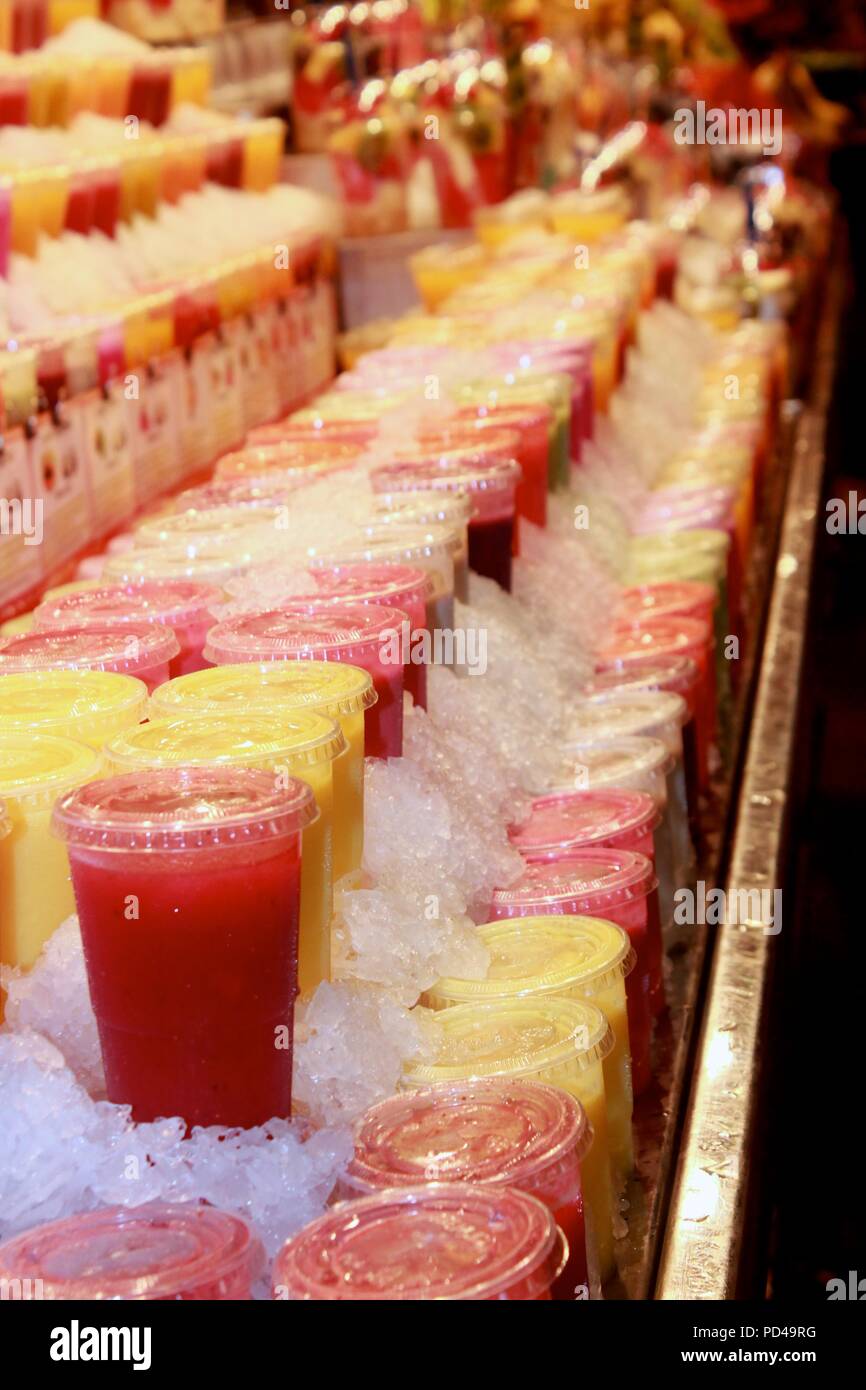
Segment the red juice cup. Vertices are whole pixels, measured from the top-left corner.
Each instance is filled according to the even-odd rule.
[[[712,621],[718,595],[716,588],[712,585],[698,581],[670,581],[657,583],[648,583],[624,589],[613,615],[614,624],[618,627],[631,628],[642,626],[649,620],[661,617],[686,616]]]
[[[110,585],[68,593],[43,602],[33,614],[38,630],[89,627],[139,628],[144,624],[160,625],[173,630],[181,649],[170,661],[170,678],[201,669],[208,665],[202,654],[207,631],[215,622],[218,608],[225,599],[223,591],[215,586],[184,580],[145,580],[138,583]]]
[[[346,1197],[369,1196],[383,1189],[446,1182],[470,1182],[515,1187],[548,1205],[568,1244],[568,1262],[552,1290],[553,1299],[570,1301],[589,1297],[590,1282],[580,1166],[592,1142],[592,1130],[581,1104],[565,1091],[536,1081],[491,1078],[425,1088],[391,1097],[370,1108],[355,1126],[355,1155],[340,1186]]]
[[[374,491],[387,493],[417,490],[457,491],[468,495],[473,509],[468,531],[469,566],[477,573],[491,578],[507,591],[511,589],[515,526],[516,487],[520,476],[520,467],[513,457],[502,455],[492,433],[482,448],[448,449],[402,458],[370,473]],[[510,442],[509,432],[504,432],[504,439]]]
[[[661,819],[651,796],[645,793],[614,789],[546,795],[532,801],[528,818],[509,832],[511,842],[529,864],[552,863],[569,858],[589,847],[634,851],[649,859],[655,872],[654,832]],[[660,918],[656,915],[649,923],[650,1003],[654,1016],[664,1010],[663,948]]]
[[[403,660],[405,612],[378,604],[318,601],[297,601],[266,613],[241,615],[213,627],[208,634],[205,656],[214,665],[287,659],[342,661],[369,671],[378,701],[366,711],[367,756],[384,758],[402,755],[404,665]]]
[[[293,1301],[550,1301],[553,1287],[567,1259],[566,1242],[546,1204],[515,1188],[456,1182],[386,1189],[371,1196],[338,1204],[288,1242],[276,1257],[272,1279],[274,1299]]]
[[[427,690],[423,635],[428,629],[428,609],[434,590],[433,579],[423,570],[393,562],[356,562],[316,568],[310,571],[324,600],[357,603],[371,603],[397,608],[407,615],[410,623],[412,643],[404,670],[405,688],[421,708],[427,708]],[[416,661],[416,635],[422,640],[421,659]]]
[[[130,1106],[137,1121],[180,1115],[188,1125],[254,1126],[291,1112],[293,1010],[297,988],[301,847],[301,832],[316,818],[315,799],[307,784],[254,769],[216,766],[144,770],[87,784],[61,797],[54,808],[53,829],[67,844],[89,983],[105,1070],[108,1100]]]
[[[41,669],[81,669],[102,670],[135,676],[144,682],[149,693],[170,678],[170,664],[180,651],[179,644],[171,628],[151,624],[125,628],[91,626],[38,630],[0,639],[0,674]]]
[[[709,785],[709,750],[715,736],[716,722],[715,699],[715,670],[712,623],[705,619],[672,616],[647,619],[640,627],[614,630],[609,641],[595,656],[597,671],[617,667],[626,668],[647,658],[689,657],[698,666],[699,682],[696,692],[694,708],[698,779],[699,788],[704,789]]]
[[[263,1249],[244,1220],[207,1204],[153,1201],[136,1207],[110,1206],[38,1226],[0,1244],[0,1282],[12,1290],[10,1297],[25,1300],[74,1301],[228,1301],[251,1300],[251,1286],[263,1265]]]
[[[489,916],[494,920],[556,914],[598,917],[615,923],[625,930],[636,955],[636,968],[626,976],[627,1013],[632,1056],[632,1077],[635,1097],[641,1095],[651,1083],[650,935],[652,922],[658,922],[657,882],[652,863],[646,856],[626,850],[588,848],[574,851],[573,857],[550,863],[528,864],[520,878],[508,888],[494,890]]]

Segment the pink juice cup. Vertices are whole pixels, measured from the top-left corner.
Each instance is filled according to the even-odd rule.
[[[587,848],[626,849],[643,855],[651,861],[655,875],[654,833],[661,819],[652,797],[646,793],[615,789],[604,790],[551,794],[533,800],[528,817],[522,824],[511,827],[508,838],[529,864],[550,864],[573,857]],[[649,923],[650,1006],[654,1016],[665,1008],[663,972],[663,945],[659,918]]]
[[[273,1299],[293,1301],[547,1301],[567,1259],[566,1242],[546,1204],[518,1189],[499,1185],[449,1182],[387,1189],[370,1196],[336,1205],[290,1240],[276,1257],[272,1277]]]
[[[374,758],[400,757],[402,753],[405,628],[409,621],[404,611],[378,604],[299,600],[269,612],[241,615],[214,626],[208,634],[205,656],[214,666],[241,662],[295,659],[347,662],[370,672],[378,699],[366,712],[366,754]]]
[[[692,709],[695,721],[698,787],[702,790],[709,786],[709,750],[715,736],[716,718],[714,642],[712,623],[706,619],[673,616],[648,619],[636,628],[614,630],[609,641],[595,656],[597,672],[614,668],[629,669],[632,664],[651,658],[689,657],[698,667],[699,679]]]
[[[254,1126],[291,1112],[293,1012],[297,988],[302,831],[318,817],[314,795],[307,783],[258,770],[216,765],[148,769],[89,783],[62,796],[54,807],[53,828],[68,849],[91,998],[96,1017],[109,1101],[130,1105],[137,1121],[180,1115],[188,1125]]]
[[[207,630],[214,625],[218,609],[225,597],[222,590],[215,586],[184,580],[144,580],[136,583],[110,585],[68,593],[42,603],[35,611],[35,626],[39,630],[89,627],[116,627],[119,631],[141,628],[145,623],[166,627],[173,631],[179,644],[179,652],[169,662],[170,678],[201,669],[209,664],[202,655]]]
[[[10,1297],[24,1300],[79,1301],[234,1301],[252,1299],[251,1286],[264,1264],[264,1251],[244,1220],[204,1203],[152,1201],[135,1207],[109,1206],[35,1227],[0,1245],[0,1281],[11,1290]]]
[[[642,626],[647,620],[662,617],[681,616],[694,617],[712,621],[718,595],[713,585],[697,581],[671,581],[630,587],[623,590],[613,616],[615,626],[629,628]]]
[[[717,488],[712,490],[717,496],[708,500],[693,493],[687,493],[676,501],[649,503],[632,526],[632,534],[640,536],[658,533],[698,530],[720,530],[730,537],[727,574],[728,605],[731,621],[739,625],[742,620],[741,602],[745,557],[738,542],[738,536],[734,513],[734,489]],[[718,494],[728,495],[720,499]]]
[[[429,1182],[471,1182],[513,1187],[533,1195],[549,1207],[568,1244],[568,1263],[551,1291],[554,1299],[571,1301],[589,1296],[590,1280],[580,1165],[592,1142],[592,1130],[581,1104],[566,1092],[539,1082],[523,1079],[491,1078],[427,1087],[386,1099],[368,1110],[355,1126],[355,1155],[341,1184],[341,1194],[349,1198],[371,1195],[383,1189],[416,1186]]]
[[[626,976],[627,1009],[632,1058],[634,1095],[638,1096],[646,1090],[652,1079],[650,1044],[652,1023],[651,994],[651,939],[660,932],[657,880],[650,859],[633,851],[591,847],[574,851],[570,858],[548,863],[528,864],[520,878],[508,888],[494,890],[490,911],[491,920],[555,914],[597,917],[617,923],[627,933],[636,955],[636,968]]]
[[[515,528],[516,490],[521,470],[515,459],[501,454],[499,440],[490,435],[483,446],[467,450],[417,451],[372,472],[371,481],[374,491],[382,493],[440,489],[468,494],[473,510],[468,533],[469,565],[475,572],[493,579],[507,592],[511,589]],[[503,441],[510,443],[510,436],[505,432]]]
[[[406,614],[410,622],[412,646],[404,671],[405,688],[421,708],[427,708],[427,687],[423,645],[421,649],[421,660],[415,660],[415,644],[428,630],[428,610],[434,589],[433,580],[424,570],[396,563],[356,562],[316,568],[310,572],[324,600],[370,603],[397,608]]]

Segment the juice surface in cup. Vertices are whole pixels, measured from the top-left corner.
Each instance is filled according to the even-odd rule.
[[[446,1182],[486,1183],[519,1188],[548,1205],[569,1246],[568,1262],[553,1291],[554,1299],[588,1298],[590,1285],[580,1168],[592,1142],[592,1130],[580,1103],[563,1090],[534,1081],[490,1078],[451,1085],[435,1086],[393,1096],[370,1108],[355,1125],[355,1154],[339,1189],[348,1197],[370,1195],[383,1189]]]
[[[206,631],[216,621],[215,611],[224,600],[223,591],[217,587],[180,580],[172,582],[146,581],[138,584],[92,587],[44,601],[34,613],[38,628],[78,628],[93,625],[99,627],[137,628],[146,623],[158,624],[173,630],[181,649],[170,661],[170,676],[175,677],[204,666],[202,651]]]
[[[625,978],[637,961],[625,931],[614,923],[591,917],[548,914],[489,923],[478,927],[478,934],[491,958],[484,980],[441,979],[425,993],[425,1002],[436,1010],[498,999],[522,999],[550,995],[589,1000],[602,1010],[610,1025],[615,1045],[604,1061],[609,1146],[612,1164],[619,1177],[626,1177],[633,1169],[631,1056],[628,1029]]]
[[[492,1185],[451,1182],[396,1188],[335,1206],[292,1238],[277,1255],[273,1272],[273,1298],[294,1301],[432,1301],[547,1300],[564,1263],[565,1243],[547,1206],[520,1190]]]
[[[99,775],[102,764],[98,753],[90,746],[65,738],[24,730],[7,732],[0,729],[0,803],[5,802],[0,839],[0,959],[4,964],[27,968],[35,962],[47,938],[75,910],[66,849],[50,836],[49,827],[53,803],[59,795]]]
[[[250,1300],[251,1286],[263,1264],[263,1249],[244,1220],[205,1203],[152,1201],[135,1207],[109,1206],[35,1227],[0,1245],[0,1276],[10,1288],[27,1290],[18,1297],[65,1301],[109,1301]]]
[[[301,870],[301,912],[299,978],[301,991],[308,991],[330,976],[330,922],[333,905],[333,762],[345,752],[345,739],[335,721],[313,710],[299,709],[278,716],[253,713],[155,720],[112,740],[105,753],[111,769],[124,772],[137,769],[229,765],[265,769],[279,777],[296,776],[311,786],[320,816],[305,829]]]
[[[651,970],[650,938],[659,921],[656,877],[650,859],[633,851],[589,848],[575,851],[573,857],[555,862],[527,865],[521,877],[507,889],[495,889],[489,911],[493,920],[564,914],[602,918],[616,923],[626,932],[636,957],[635,969],[625,977],[634,1092],[637,1097],[649,1086],[652,1077],[650,1050],[652,1019],[650,1000]]]
[[[404,1070],[403,1088],[455,1083],[477,1078],[496,1077],[536,1079],[562,1088],[579,1100],[593,1128],[594,1143],[586,1156],[582,1176],[587,1215],[603,1281],[614,1271],[612,1214],[613,1204],[603,1061],[614,1045],[610,1028],[601,1010],[587,1001],[551,996],[460,1005],[440,1011],[436,1019],[442,1031],[434,1061],[410,1063]]]
[[[217,625],[209,632],[205,656],[216,665],[291,659],[344,662],[367,669],[373,680],[378,702],[370,708],[366,729],[368,756],[379,757],[401,756],[402,748],[403,714],[403,655],[401,639],[406,616],[401,610],[376,604],[297,601],[266,613],[239,616]]]
[[[57,669],[100,670],[132,675],[142,680],[150,693],[160,684],[169,679],[170,664],[180,651],[179,643],[171,629],[154,625],[131,627],[125,629],[93,626],[39,630],[16,637],[0,637],[0,675],[16,672]]]
[[[74,739],[98,749],[119,731],[138,724],[146,713],[147,689],[143,682],[132,676],[93,670],[52,669],[0,675],[0,732],[23,732],[52,734]]]
[[[216,717],[227,714],[280,716],[298,710],[312,710],[339,723],[346,741],[346,751],[333,759],[334,809],[334,881],[360,867],[363,849],[365,713],[377,700],[371,675],[363,669],[344,663],[312,661],[267,661],[211,667],[168,682],[155,692],[150,707],[155,718]]]
[[[68,846],[91,998],[98,1027],[109,1100],[130,1105],[136,1121],[179,1115],[190,1125],[254,1126],[291,1112],[293,1002],[297,992],[300,841],[316,813],[312,789],[295,778],[278,779],[264,770],[216,765],[151,768],[94,782],[61,798],[54,807],[53,828]]]

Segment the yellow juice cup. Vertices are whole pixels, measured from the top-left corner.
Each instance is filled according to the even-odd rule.
[[[76,740],[98,749],[123,730],[136,725],[146,716],[147,690],[143,682],[134,677],[110,672],[82,670],[46,670],[0,675],[0,733],[17,733],[48,734]]]
[[[196,671],[164,683],[153,692],[151,704],[152,717],[162,719],[221,716],[227,714],[262,714],[275,718],[301,710],[316,711],[339,724],[346,741],[345,752],[333,760],[334,817],[333,863],[335,881],[360,867],[363,851],[365,712],[378,699],[369,673],[358,667],[330,661],[286,661],[239,663]]]
[[[602,1010],[611,1027],[615,1045],[603,1062],[610,1157],[616,1178],[625,1179],[634,1167],[632,1131],[633,1092],[626,1001],[625,978],[635,965],[635,955],[622,928],[606,920],[572,915],[542,915],[494,922],[478,927],[478,935],[490,953],[490,963],[485,980],[440,979],[426,994],[424,1002],[435,1009],[480,1002],[552,995],[588,1000]]]
[[[11,250],[27,256],[35,255],[40,235],[57,237],[63,229],[68,195],[68,171],[60,166],[49,168],[16,171],[12,179],[11,202]]]
[[[554,196],[550,203],[550,220],[554,231],[571,237],[577,245],[589,244],[620,230],[627,220],[629,211],[628,198],[619,186],[593,190],[570,190]]]
[[[93,58],[93,74],[95,95],[94,102],[95,109],[102,115],[121,119],[128,114],[128,102],[131,74],[131,66],[128,58],[100,55]]]
[[[273,186],[278,180],[283,147],[284,133],[283,123],[276,119],[266,119],[251,123],[245,130],[242,172],[242,187],[251,191],[264,191]]]
[[[99,19],[100,15],[100,0],[49,0],[48,14],[50,35],[54,35],[59,33],[75,20],[84,18]]]
[[[53,804],[60,795],[100,775],[101,757],[92,747],[66,738],[27,731],[8,732],[0,728],[0,808],[5,800],[8,833],[4,836],[0,813],[0,963],[27,968],[35,962],[46,940],[75,907],[65,845],[49,833]]]
[[[613,1223],[613,1198],[607,1128],[607,1112],[603,1062],[614,1044],[610,1027],[602,1011],[593,1003],[553,995],[459,1006],[442,1010],[436,1018],[442,1028],[438,1054],[434,1062],[409,1064],[403,1074],[404,1089],[494,1076],[525,1077],[558,1086],[580,1100],[593,1128],[593,1145],[583,1161],[582,1174],[588,1222],[597,1254],[601,1279],[606,1279],[614,1272]]]
[[[299,966],[299,989],[305,993],[330,977],[330,928],[333,906],[333,833],[334,815],[333,762],[343,754],[347,743],[337,723],[319,712],[300,709],[279,718],[258,713],[205,718],[188,717],[156,720],[111,740],[105,755],[113,770],[131,772],[138,768],[226,764],[253,767],[271,771],[278,777],[296,777],[306,782],[314,793],[320,814],[317,820],[303,831],[302,849]]]
[[[409,265],[413,280],[426,309],[432,313],[452,294],[461,287],[476,280],[482,275],[487,263],[487,253],[481,245],[455,246],[449,243],[427,247],[409,258]]]

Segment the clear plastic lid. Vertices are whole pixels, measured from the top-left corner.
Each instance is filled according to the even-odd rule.
[[[413,1087],[495,1076],[529,1076],[572,1064],[586,1070],[608,1055],[613,1047],[613,1034],[603,1013],[592,1002],[552,996],[456,1005],[440,1011],[435,1017],[440,1030],[438,1054],[434,1062],[411,1062],[404,1068],[403,1085]]]
[[[54,807],[52,831],[69,844],[109,852],[170,852],[243,846],[298,833],[318,817],[314,794],[308,784],[295,778],[279,779],[265,770],[218,765],[149,768],[88,783],[64,795]]]
[[[515,490],[521,475],[520,467],[513,457],[498,456],[490,462],[477,456],[480,450],[443,450],[435,455],[422,455],[410,460],[403,455],[400,460],[373,470],[369,476],[374,491],[390,493],[416,489],[456,491],[469,494],[475,517],[481,518],[513,509]]]
[[[683,533],[661,532],[655,535],[635,536],[631,538],[629,549],[633,555],[651,560],[657,555],[661,555],[666,552],[680,555],[686,551],[695,551],[721,559],[725,556],[730,546],[730,537],[726,532],[717,528],[691,528]]]
[[[623,592],[614,614],[614,620],[617,625],[630,626],[642,625],[647,619],[672,616],[689,616],[694,614],[700,617],[711,616],[718,595],[712,585],[696,581],[669,581],[630,587]]]
[[[433,1181],[486,1182],[533,1189],[552,1165],[567,1159],[580,1163],[592,1143],[592,1129],[579,1102],[566,1092],[536,1081],[491,1078],[426,1088],[393,1096],[370,1108],[355,1127],[355,1153],[347,1173],[347,1183],[360,1193]]]
[[[490,959],[485,980],[441,979],[426,993],[430,1003],[469,1003],[476,1001],[560,993],[576,989],[591,995],[602,992],[633,969],[635,957],[626,932],[612,922],[588,916],[549,914],[495,921],[478,927],[478,936],[488,950]]]
[[[40,605],[35,612],[36,625],[41,628],[130,625],[155,622],[175,629],[206,623],[225,599],[224,591],[214,586],[179,580],[162,582],[146,581],[135,584],[97,587],[66,594]]]
[[[551,1211],[535,1198],[516,1189],[499,1186],[450,1182],[413,1187],[399,1187],[337,1205],[290,1240],[278,1254],[273,1271],[274,1297],[292,1300],[394,1301],[489,1300],[506,1299],[510,1290],[528,1284],[537,1296],[551,1285],[562,1263],[561,1237]]]
[[[533,800],[528,818],[523,824],[510,828],[511,843],[528,859],[544,859],[560,855],[625,834],[650,833],[660,821],[652,798],[646,793],[615,789],[580,791],[545,796]]]
[[[325,661],[335,660],[364,665],[393,633],[399,631],[407,616],[402,610],[382,605],[319,601],[309,602],[298,601],[269,612],[241,615],[219,624],[209,631],[204,656],[215,665],[249,661],[262,661],[305,656]]]
[[[168,1300],[194,1296],[196,1290],[206,1291],[222,1281],[253,1280],[262,1262],[262,1250],[244,1220],[204,1204],[151,1202],[137,1207],[107,1207],[33,1228],[0,1245],[0,1278],[39,1281],[40,1297],[51,1300]]]
[[[343,662],[289,661],[247,662],[207,668],[165,682],[153,692],[150,708],[157,718],[175,718],[190,714],[216,715],[237,712],[244,714],[254,709],[276,713],[284,709],[320,709],[333,718],[360,713],[375,704],[378,698],[370,674],[363,669]]]
[[[644,779],[667,775],[674,765],[674,756],[660,738],[635,736],[594,743],[569,742],[564,748],[560,774],[541,791],[558,791],[582,789],[596,790],[611,787],[631,788]],[[646,790],[643,786],[638,785],[637,790]]]
[[[627,663],[649,656],[700,653],[703,658],[708,652],[711,636],[711,626],[708,620],[695,618],[670,616],[648,619],[640,628],[623,629],[615,633],[609,643],[596,654],[597,665],[604,665],[614,662]]]
[[[307,420],[288,419],[257,427],[250,432],[246,442],[248,447],[263,447],[291,442],[310,442],[358,444],[367,442],[375,437],[378,432],[377,421],[342,419],[325,419],[320,417]]]
[[[607,691],[577,700],[570,706],[567,740],[569,744],[589,744],[609,741],[613,739],[644,734],[650,736],[669,727],[680,728],[688,721],[688,705],[681,695],[662,690],[639,690],[630,692]]]
[[[460,408],[454,419],[473,428],[493,426],[519,432],[535,429],[549,429],[552,411],[548,405],[538,402],[506,402],[496,404],[487,404],[467,405]]]
[[[324,554],[311,557],[311,568],[328,567],[336,563],[394,561],[418,567],[439,576],[444,589],[453,592],[455,558],[463,554],[465,543],[464,528],[445,524],[402,525],[382,520],[363,528],[356,538],[343,541]],[[443,496],[453,497],[457,495],[444,492]]]
[[[49,804],[62,793],[98,775],[102,765],[99,754],[87,745],[65,737],[28,731],[10,732],[0,727],[0,795],[7,803],[34,806]]]
[[[519,431],[490,416],[473,415],[468,417],[464,414],[434,421],[426,420],[418,426],[418,442],[411,452],[426,462],[443,454],[447,459],[453,454],[460,455],[465,451],[473,456],[480,448],[482,458],[487,461],[486,448],[491,443],[497,455],[506,460],[516,460],[521,446]],[[402,450],[397,461],[402,461]],[[519,411],[520,407],[511,407]]]
[[[302,480],[292,477],[283,478],[276,475],[211,482],[179,494],[174,500],[172,511],[179,513],[194,511],[209,511],[220,507],[240,508],[250,512],[284,507],[291,496],[302,484]]]
[[[360,445],[330,440],[311,439],[307,440],[287,440],[262,446],[248,447],[223,455],[217,463],[214,476],[218,480],[260,477],[273,473],[317,470],[326,473],[352,467],[358,459]]]
[[[102,627],[95,624],[77,628],[67,627],[32,631],[12,637],[0,638],[0,674],[46,669],[92,669],[123,673],[134,676],[169,662],[178,654],[180,647],[174,632],[168,627],[155,624],[132,627]]]
[[[376,519],[400,526],[416,523],[422,527],[431,524],[443,524],[453,529],[466,527],[472,515],[472,503],[466,494],[419,490],[408,493],[378,493],[373,497]]]
[[[195,555],[188,554],[183,548],[166,548],[155,546],[108,556],[100,576],[107,582],[143,587],[145,582],[190,581],[198,584],[222,586],[228,578],[241,573],[256,561],[261,562],[263,557],[261,545],[242,545],[239,536],[237,546],[222,548],[204,544],[197,546]]]
[[[686,695],[692,691],[699,678],[699,670],[695,661],[689,656],[672,653],[668,655],[652,655],[631,661],[626,668],[616,666],[597,672],[583,687],[582,694],[588,697],[607,694],[614,691],[624,693],[646,689],[658,689]]]
[[[493,910],[497,918],[536,915],[540,913],[561,913],[602,917],[626,904],[646,897],[658,886],[651,861],[645,856],[633,851],[602,848],[576,849],[573,856],[553,862],[528,864],[520,878],[508,888],[494,890]]]
[[[173,548],[180,544],[196,548],[202,542],[215,546],[235,544],[241,532],[250,544],[248,533],[257,530],[272,531],[284,515],[283,508],[262,506],[254,509],[224,505],[205,509],[188,509],[161,515],[139,525],[135,532],[135,547],[162,546]]]
[[[403,609],[408,604],[426,604],[434,591],[433,582],[428,572],[397,562],[350,562],[326,567],[316,567],[311,572],[324,599],[352,599],[358,602],[379,601],[382,605]]]
[[[111,672],[88,670],[70,670],[61,668],[0,675],[0,730],[29,730],[33,732],[67,732],[71,723],[81,730],[81,737],[99,736],[103,720],[123,718],[133,724],[145,716],[147,689],[143,682],[134,677]]]
[[[106,755],[112,765],[119,770],[152,767],[193,766],[219,763],[270,768],[284,760],[290,761],[293,767],[310,766],[336,758],[346,746],[344,735],[334,720],[314,710],[296,709],[291,714],[267,716],[261,713],[221,715],[154,720],[121,733],[107,745]]]

